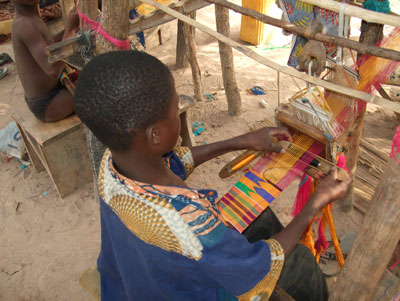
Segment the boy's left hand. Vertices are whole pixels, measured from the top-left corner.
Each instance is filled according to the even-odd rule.
[[[78,13],[77,8],[77,6],[75,6],[70,12],[67,17],[65,32],[64,39],[73,36],[75,33],[79,31],[80,22]]]
[[[280,153],[284,153],[285,151],[281,146],[273,141],[273,140],[277,141],[281,140],[282,136],[286,138],[288,141],[292,142],[291,136],[287,128],[282,127],[280,128],[271,127],[267,127],[251,132],[237,138],[243,139],[243,143],[245,144],[245,148],[258,151],[263,151]]]

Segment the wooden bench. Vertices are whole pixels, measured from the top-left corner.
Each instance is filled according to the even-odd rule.
[[[21,105],[19,110],[13,116],[19,128],[32,164],[37,173],[46,169],[50,176],[60,197],[63,198],[88,182],[92,181],[92,176],[84,129],[83,125],[75,114],[63,120],[52,123],[44,123],[36,119],[34,115],[30,112],[26,105]]]

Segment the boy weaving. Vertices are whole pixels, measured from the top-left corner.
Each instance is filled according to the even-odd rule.
[[[62,34],[53,38],[45,22],[40,18],[38,8],[39,0],[12,0],[15,7],[16,15],[12,27],[12,40],[17,68],[25,94],[25,99],[29,108],[38,119],[45,122],[51,122],[56,121],[71,115],[74,111],[74,104],[73,97],[60,82],[60,76],[64,68],[64,63],[60,61],[52,64],[48,62],[48,55],[45,48],[54,43],[71,36],[79,29],[79,18],[75,10],[70,13],[65,30]]]
[[[141,52],[121,51],[97,56],[83,69],[75,93],[76,113],[95,135],[108,147],[101,164],[98,182],[100,195],[102,238],[101,252],[98,261],[98,268],[101,275],[101,292],[103,300],[234,300],[238,297],[246,301],[258,296],[263,300],[268,298],[277,283],[297,300],[327,300],[326,283],[310,251],[303,246],[296,245],[305,229],[313,217],[323,206],[345,194],[350,182],[336,183],[334,169],[320,184],[303,211],[284,229],[269,208],[242,235],[224,224],[215,205],[217,196],[216,191],[190,188],[183,181],[195,167],[208,160],[229,151],[247,149],[281,151],[280,147],[270,142],[271,136],[290,136],[286,129],[266,128],[228,140],[191,148],[174,148],[180,131],[177,96],[172,75],[166,66],[150,55]]]

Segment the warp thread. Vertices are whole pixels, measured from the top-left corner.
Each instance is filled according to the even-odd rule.
[[[396,132],[396,133],[393,139],[392,149],[391,150],[390,157],[393,159],[400,165],[400,126],[398,126]]]
[[[89,25],[91,29],[95,31],[96,33],[101,35],[108,41],[117,47],[121,49],[131,50],[130,49],[130,44],[128,39],[124,40],[121,40],[113,37],[106,32],[101,26],[100,22],[95,21],[90,18],[82,13],[80,10],[77,10],[80,20],[82,20],[85,24]]]

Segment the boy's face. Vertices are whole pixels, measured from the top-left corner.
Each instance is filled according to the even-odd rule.
[[[171,104],[170,104],[168,117],[165,121],[165,137],[164,139],[167,152],[172,150],[175,146],[177,142],[178,138],[180,134],[181,125],[179,113],[179,100],[177,94],[175,90],[174,81],[173,84],[173,92]]]

